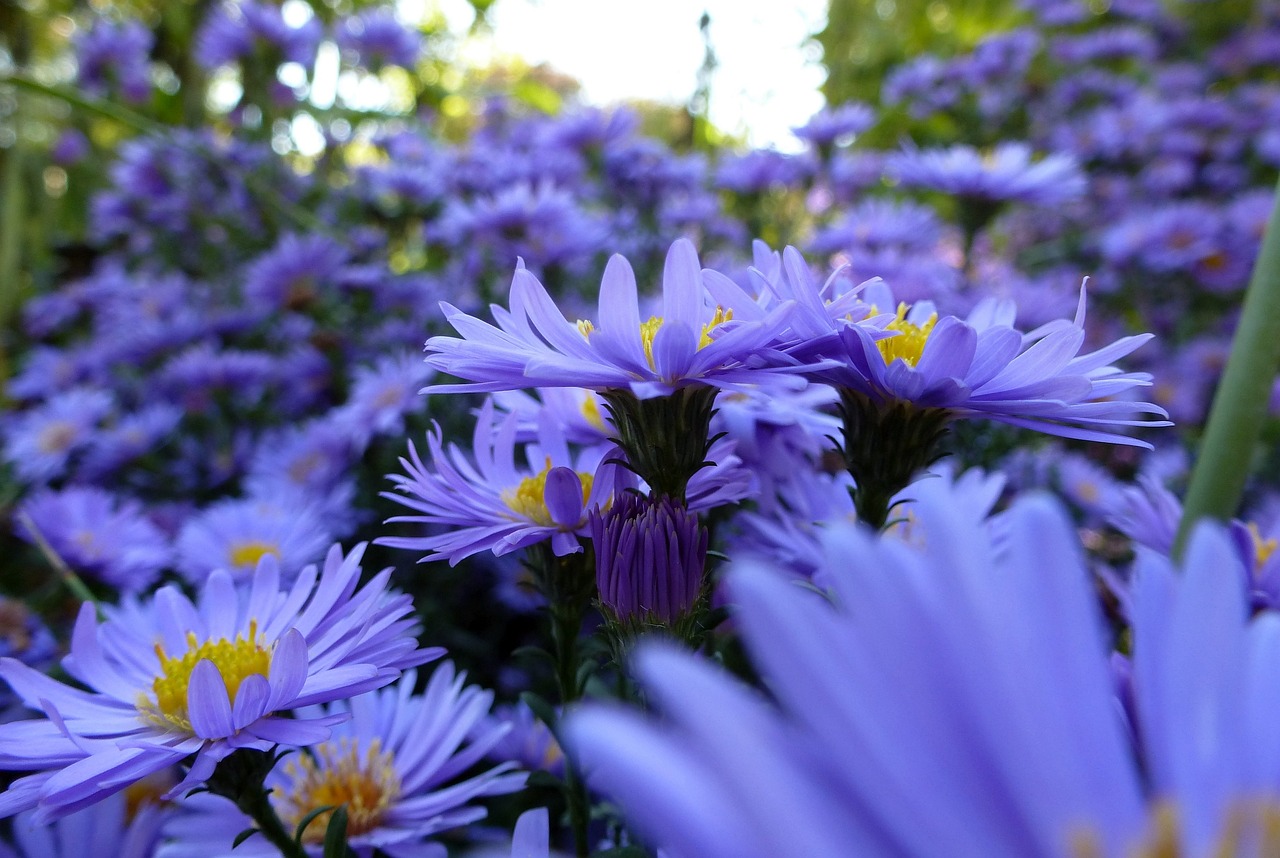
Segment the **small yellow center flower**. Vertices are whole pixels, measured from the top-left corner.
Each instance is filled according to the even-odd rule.
[[[254,569],[262,558],[269,554],[279,558],[281,554],[279,547],[276,543],[262,540],[249,539],[232,543],[228,556],[232,566]]]
[[[554,523],[545,501],[546,479],[552,467],[551,459],[547,456],[544,467],[538,474],[522,479],[516,488],[505,490],[502,494],[502,501],[520,517],[525,518],[545,527],[552,527]],[[582,472],[577,472],[582,485],[584,506],[590,494],[593,483],[593,475]]]
[[[172,726],[188,732],[191,728],[187,706],[190,677],[195,666],[204,659],[212,662],[219,672],[225,685],[229,699],[233,705],[237,691],[244,680],[251,675],[269,676],[271,652],[257,641],[257,622],[251,620],[248,635],[239,635],[233,640],[222,639],[199,642],[194,632],[187,632],[188,651],[178,656],[169,657],[159,642],[154,647],[160,662],[160,674],[152,683],[153,699],[143,697],[137,706],[143,715],[160,726]]]
[[[313,755],[301,754],[287,763],[285,770],[291,781],[291,790],[276,792],[281,800],[278,812],[290,831],[295,830],[305,816],[321,808],[345,806],[348,814],[347,837],[364,834],[377,828],[391,805],[400,796],[401,786],[391,752],[382,752],[380,740],[374,738],[364,754],[360,753],[358,740],[344,740],[340,743],[326,742],[313,749]],[[308,824],[302,836],[303,842],[318,843],[323,841],[333,810],[316,815]]]
[[[916,325],[906,320],[906,315],[909,308],[906,303],[898,303],[895,320],[886,326],[886,330],[898,332],[896,336],[877,340],[876,344],[887,365],[899,358],[912,368],[918,363],[930,334],[937,321],[937,313],[933,313],[922,325]],[[872,306],[869,316],[878,315],[878,310]]]
[[[41,453],[59,453],[69,449],[74,443],[79,433],[75,424],[68,421],[56,421],[41,429],[37,439],[37,447]]]

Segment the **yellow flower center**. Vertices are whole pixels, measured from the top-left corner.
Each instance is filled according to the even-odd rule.
[[[909,309],[907,303],[898,303],[895,320],[887,325],[885,329],[897,332],[896,336],[877,340],[876,344],[887,365],[899,358],[912,368],[918,363],[930,334],[937,321],[937,313],[932,313],[923,325],[916,325],[906,320],[906,314]],[[872,307],[868,315],[873,316],[878,314],[878,308]]]
[[[1280,805],[1273,797],[1256,799],[1237,799],[1228,805],[1223,822],[1212,845],[1202,853],[1220,858],[1239,858],[1246,855],[1274,855],[1280,852]],[[1140,840],[1123,854],[1130,858],[1190,858],[1183,846],[1178,808],[1169,802],[1162,800],[1150,807],[1148,825]],[[1102,858],[1106,853],[1097,831],[1090,827],[1082,827],[1069,834],[1069,854],[1074,858]]]
[[[581,410],[588,423],[594,427],[602,431],[607,431],[607,427],[594,394],[588,393],[583,402]]]
[[[294,831],[305,816],[321,808],[345,806],[348,814],[347,836],[352,837],[367,833],[376,828],[400,793],[400,782],[394,766],[394,755],[390,752],[382,752],[380,740],[374,738],[364,754],[359,753],[359,740],[343,740],[339,743],[327,742],[313,748],[311,754],[300,754],[286,764],[285,772],[292,779],[289,792],[275,791],[280,800],[277,809],[288,830]],[[328,810],[311,819],[302,836],[303,842],[322,843],[333,811]]]
[[[37,448],[43,453],[55,453],[64,451],[70,448],[75,441],[78,433],[75,425],[68,421],[56,421],[43,428],[38,435]]]
[[[554,522],[546,505],[545,498],[546,479],[552,467],[551,458],[547,456],[544,467],[538,474],[522,479],[518,486],[504,491],[501,496],[504,503],[520,517],[525,518],[545,527],[553,526]],[[583,490],[583,504],[590,495],[593,482],[593,475],[577,471]]]
[[[655,369],[655,365],[652,350],[653,340],[664,321],[661,316],[652,316],[646,321],[641,323],[640,331],[644,352],[648,363],[651,369]],[[726,310],[721,307],[717,307],[712,319],[702,326],[698,349],[704,348],[712,342],[711,332],[717,327],[733,319],[732,309]],[[593,323],[587,320],[578,320],[576,324],[579,332],[588,340],[594,329]]]
[[[1254,550],[1255,568],[1259,568],[1265,564],[1280,545],[1275,537],[1263,539],[1256,524],[1250,522],[1247,526],[1251,536]]]
[[[233,543],[229,555],[229,559],[232,566],[254,568],[263,557],[270,554],[279,558],[281,554],[278,545],[273,542],[251,539]]]
[[[272,653],[257,641],[257,620],[250,622],[248,635],[239,635],[233,640],[222,639],[199,642],[194,632],[187,632],[188,651],[177,657],[168,656],[159,642],[154,647],[160,662],[160,673],[152,683],[153,700],[143,695],[138,704],[139,712],[159,726],[173,726],[190,733],[191,727],[187,706],[190,677],[195,666],[204,659],[212,662],[222,677],[229,699],[233,705],[240,685],[248,676],[256,674],[265,677],[269,674]]]

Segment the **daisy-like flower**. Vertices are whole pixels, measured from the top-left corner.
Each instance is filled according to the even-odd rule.
[[[753,353],[772,339],[790,309],[786,306],[755,312],[746,318],[730,317],[723,307],[717,308],[705,288],[697,252],[689,241],[680,239],[671,246],[664,266],[662,315],[641,320],[636,280],[630,264],[620,254],[610,258],[600,285],[598,320],[570,322],[563,316],[543,286],[521,264],[511,284],[510,309],[494,307],[496,327],[442,303],[446,317],[462,337],[434,337],[427,341],[427,362],[438,370],[466,379],[465,383],[432,385],[426,392],[487,392],[536,387],[584,387],[599,391],[624,389],[641,398],[668,395],[685,386],[731,387],[737,384],[757,385],[763,381],[761,371],[746,366]]]
[[[410,597],[388,590],[389,568],[358,589],[364,543],[345,556],[335,544],[321,568],[307,566],[290,588],[282,589],[279,567],[272,556],[261,560],[247,588],[238,591],[228,572],[212,572],[193,603],[179,589],[166,585],[146,602],[126,602],[99,621],[92,603],[82,606],[63,668],[89,691],[67,686],[11,658],[0,659],[0,675],[27,705],[48,717],[0,725],[0,768],[36,772],[15,781],[0,797],[0,816],[35,808],[39,821],[55,819],[96,802],[190,756],[190,768],[170,797],[202,784],[220,760],[241,748],[267,750],[278,744],[307,745],[326,740],[335,717],[293,718],[289,710],[349,697],[387,685],[408,668],[440,656],[442,649],[418,649]]]
[[[1151,385],[1150,374],[1124,371],[1111,364],[1151,339],[1151,334],[1124,337],[1093,352],[1080,353],[1085,341],[1085,293],[1082,287],[1074,320],[1054,320],[1025,334],[1013,327],[1017,307],[1010,301],[983,299],[965,319],[938,315],[930,303],[898,304],[892,317],[878,311],[893,304],[893,295],[884,283],[869,284],[862,295],[874,304],[863,322],[833,320],[831,333],[791,345],[786,351],[803,364],[814,365],[826,358],[830,363],[807,374],[834,386],[841,395],[845,463],[858,485],[858,511],[871,523],[884,524],[890,499],[935,457],[935,445],[952,419],[985,418],[1062,437],[1148,447],[1148,443],[1111,430],[1116,427],[1169,425],[1160,406],[1128,397],[1138,388]],[[811,282],[797,252],[788,247],[781,279]],[[804,291],[803,283],[791,282],[789,289]]]
[[[782,300],[767,308],[753,301],[724,276],[717,279],[718,291],[732,295],[740,310],[739,315],[712,301],[694,246],[682,238],[669,248],[663,272],[663,314],[641,321],[635,275],[626,259],[616,254],[608,263],[600,286],[598,321],[568,322],[538,280],[521,266],[513,277],[509,310],[493,307],[497,328],[443,304],[447,317],[462,337],[433,337],[427,344],[431,366],[469,381],[428,387],[425,392],[499,391],[529,387],[583,387],[602,392],[630,467],[658,493],[683,501],[688,482],[706,460],[711,415],[717,390],[793,381],[781,370],[795,367],[759,361],[756,353],[782,333],[793,304]]]
[[[293,832],[304,818],[325,807],[345,806],[348,814],[347,845],[359,855],[385,854],[394,858],[420,858],[445,854],[444,846],[423,841],[440,832],[470,824],[486,817],[486,809],[473,803],[480,798],[519,791],[527,778],[511,761],[474,771],[508,730],[506,725],[485,720],[492,704],[493,692],[465,684],[466,676],[446,661],[437,667],[422,694],[413,693],[417,674],[408,671],[396,685],[327,706],[303,709],[299,714],[324,719],[351,716],[333,728],[330,739],[289,756],[266,777],[273,806],[288,830]],[[253,838],[231,849],[237,835],[252,823],[229,801],[213,798],[190,804],[192,809],[167,826],[165,834],[177,842],[163,853],[165,858],[199,858],[278,855],[265,838]],[[301,835],[308,852],[319,856],[332,810],[315,814]]]
[[[48,824],[37,823],[34,812],[19,814],[12,823],[12,849],[0,840],[0,858],[81,858],[85,856],[104,854],[104,846],[110,845],[109,854],[117,858],[153,858],[156,854],[162,826],[169,810],[158,803],[139,799],[122,791],[103,801]]]
[[[103,580],[120,590],[137,592],[151,585],[161,570],[170,565],[172,552],[167,537],[145,514],[141,504],[94,486],[72,486],[60,491],[44,490],[32,494],[20,507],[58,555],[78,571]],[[23,524],[19,529],[20,535],[34,541],[35,537]]]
[[[1082,196],[1086,186],[1085,178],[1075,158],[1067,154],[1055,153],[1034,161],[1032,147],[1020,142],[1005,142],[986,153],[968,145],[957,145],[942,149],[921,150],[913,148],[888,156],[886,171],[903,186],[943,192],[954,196],[999,203],[1014,201],[1039,205],[1057,205]]]
[[[516,465],[515,451],[520,415],[513,411],[495,425],[493,400],[487,400],[478,413],[471,455],[453,443],[446,448],[439,427],[427,436],[430,467],[410,441],[408,458],[400,459],[406,473],[388,475],[399,490],[382,495],[420,513],[393,517],[387,523],[408,522],[446,528],[422,537],[382,537],[376,542],[393,547],[428,551],[422,561],[446,559],[453,565],[470,555],[489,550],[498,556],[547,541],[557,557],[582,551],[579,537],[589,534],[589,511],[608,504],[627,477],[602,448],[596,447],[574,458],[557,424],[544,419],[538,443],[526,447],[527,468]]]
[[[1091,575],[1067,515],[1047,499],[1015,503],[1006,537],[997,548],[971,515],[947,502],[922,501],[917,511],[922,537],[905,543],[850,528],[832,534],[827,557],[835,590],[827,600],[764,567],[736,567],[729,580],[744,641],[771,695],[766,700],[692,654],[651,645],[637,660],[648,698],[666,713],[661,721],[618,707],[590,706],[569,717],[565,732],[589,779],[616,798],[640,833],[676,858],[981,855],[1056,856],[1265,855],[1280,847],[1275,821],[1280,811],[1280,746],[1275,741],[1275,702],[1280,694],[1280,617],[1269,612],[1250,620],[1236,553],[1221,530],[1207,525],[1194,535],[1181,573],[1158,555],[1143,553],[1136,572],[1132,683],[1135,723],[1126,729],[1117,698]]]
[[[301,492],[280,489],[268,495],[220,501],[192,517],[183,526],[177,537],[178,568],[191,582],[199,582],[215,570],[223,570],[240,580],[250,578],[263,556],[274,556],[286,578],[292,577],[306,564],[313,562],[323,555],[334,535],[322,519],[317,506],[308,503]]]
[[[84,387],[77,387],[54,396],[39,406],[8,420],[1,431],[4,442],[3,457],[13,465],[20,479],[33,484],[43,483],[64,474],[72,456],[90,444],[100,424],[115,408],[114,398],[107,391]]]

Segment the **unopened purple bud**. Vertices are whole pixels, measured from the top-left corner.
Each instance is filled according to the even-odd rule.
[[[606,513],[592,512],[591,531],[595,548],[597,586],[602,607],[616,622],[673,625],[693,614],[704,589],[704,574],[708,535],[695,513],[665,496],[655,500],[629,491],[621,495]]]

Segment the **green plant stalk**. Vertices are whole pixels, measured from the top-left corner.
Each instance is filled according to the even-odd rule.
[[[1268,411],[1272,386],[1280,365],[1280,181],[1277,194],[1250,281],[1225,370],[1215,394],[1197,459],[1194,465],[1173,550],[1174,559],[1180,558],[1193,525],[1203,517],[1226,520],[1235,514],[1248,476],[1251,459]]]
[[[100,620],[103,616],[99,600],[83,581],[49,543],[40,529],[26,511],[18,511],[16,518],[32,537],[40,551],[47,561],[59,575],[64,584],[73,595],[82,601],[94,604]]]
[[[26,204],[23,176],[24,148],[20,139],[6,154],[3,181],[3,210],[0,214],[0,393],[9,379],[8,327],[19,302],[23,214]]]

